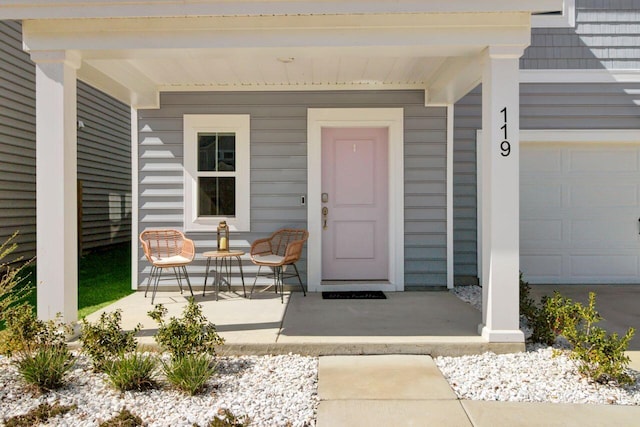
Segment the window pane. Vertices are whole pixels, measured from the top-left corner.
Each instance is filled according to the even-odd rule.
[[[201,177],[198,179],[199,191],[198,216],[222,216],[231,217],[235,216],[235,177]]]
[[[198,133],[198,171],[216,171],[216,154],[217,138],[216,134],[206,133]]]
[[[218,135],[218,171],[236,171],[235,164],[236,161],[235,156],[235,134],[231,133],[224,134],[223,132]]]
[[[198,171],[235,171],[235,133],[198,133]]]

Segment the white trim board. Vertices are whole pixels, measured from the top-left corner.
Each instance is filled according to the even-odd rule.
[[[619,129],[607,129],[590,130],[568,129],[551,129],[547,130],[520,130],[520,144],[549,143],[567,144],[572,143],[587,143],[598,144],[609,143],[620,144],[624,143],[629,144],[640,144],[640,129],[623,130]],[[478,277],[483,285],[483,276],[482,241],[481,227],[482,221],[481,205],[482,201],[482,193],[477,185],[477,203],[476,207],[477,217],[477,263]],[[482,140],[482,129],[476,130],[477,174],[477,182],[481,182],[482,171],[481,152],[479,145]]]
[[[454,133],[455,129],[454,116],[454,105],[450,103],[447,107],[447,147],[446,182],[447,228],[447,289],[454,289],[454,232],[453,223],[454,219],[453,206],[453,187],[454,175],[453,171],[454,161]]]
[[[312,292],[331,289],[333,285],[322,285],[321,210],[321,132],[323,127],[389,127],[389,284],[377,284],[377,289],[389,291],[404,291],[404,124],[404,112],[402,108],[352,108],[309,108],[307,120],[308,210],[307,209],[309,236],[307,247],[307,275],[308,289]],[[362,290],[362,284],[340,285],[340,290]]]
[[[138,132],[138,110],[132,107],[130,108],[131,126],[131,200],[132,206],[131,229],[132,234],[131,237],[131,288],[137,291],[139,284],[139,274],[138,270],[139,262],[139,250],[140,244],[138,239],[139,233],[139,193],[138,195],[139,187],[138,181],[139,177],[138,143],[139,145]]]
[[[585,70],[545,69],[543,70],[520,70],[520,83],[640,83],[640,69],[618,70]]]

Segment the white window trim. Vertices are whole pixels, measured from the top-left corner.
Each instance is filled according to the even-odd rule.
[[[570,28],[575,27],[576,19],[575,4],[575,0],[564,0],[563,5],[562,14],[554,16],[542,15],[532,15],[531,24],[533,28],[564,28],[568,27]]]
[[[184,171],[184,231],[211,231],[216,229],[220,221],[225,220],[229,226],[231,231],[250,231],[250,115],[229,115],[214,114],[210,115],[183,115]],[[198,132],[233,132],[236,136],[236,217],[198,217],[197,210],[198,192],[197,177],[197,136]]]

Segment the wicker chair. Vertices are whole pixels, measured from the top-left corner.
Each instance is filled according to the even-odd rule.
[[[259,266],[258,272],[251,289],[251,296],[255,287],[262,266],[270,267],[271,271],[266,277],[273,277],[276,294],[280,288],[281,302],[284,298],[283,279],[296,276],[305,297],[306,293],[297,268],[295,263],[300,259],[303,247],[309,235],[308,231],[300,229],[282,229],[273,233],[270,237],[254,241],[250,249],[250,259],[254,264]],[[295,272],[286,272],[287,266],[292,266]]]
[[[141,233],[139,237],[141,243],[146,257],[151,264],[151,268],[145,293],[145,299],[151,283],[153,279],[154,284],[151,303],[153,304],[162,272],[165,268],[172,268],[180,289],[181,294],[183,292],[182,285],[182,274],[186,280],[192,296],[193,294],[186,266],[192,262],[195,256],[195,249],[194,242],[190,239],[186,238],[183,233],[177,230],[169,229],[161,230],[146,230]]]

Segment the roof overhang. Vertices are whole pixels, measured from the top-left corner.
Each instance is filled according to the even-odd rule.
[[[159,2],[135,1],[9,1],[27,17],[23,23],[24,47],[34,55],[41,51],[67,51],[82,59],[78,78],[138,108],[158,108],[160,91],[241,90],[424,89],[426,102],[433,106],[454,103],[478,84],[481,78],[482,52],[489,46],[521,53],[530,43],[530,12],[557,7],[560,0],[510,1],[384,1],[242,1],[165,1]],[[101,9],[128,8],[127,17],[101,17],[93,10],[100,5]],[[153,17],[168,6],[190,10],[177,17]],[[216,8],[217,14],[205,16],[183,16],[193,13],[192,8]],[[61,19],[55,5],[63,3],[77,12],[64,10],[69,18]],[[220,16],[221,11],[238,13],[243,5],[244,16]],[[267,5],[276,11],[268,15],[258,15]],[[137,8],[145,5],[145,17],[136,17]],[[0,16],[6,16],[9,9],[3,4],[0,8]],[[322,14],[313,14],[312,7],[324,7]],[[91,18],[75,16],[81,8]],[[302,14],[288,15],[297,9]]]
[[[562,0],[398,0],[391,1],[387,0],[61,0],[3,0],[0,6],[0,19],[49,19],[74,18],[168,17],[211,16],[225,16],[333,14],[385,14],[408,13],[468,13],[491,12],[545,12],[562,10]]]

